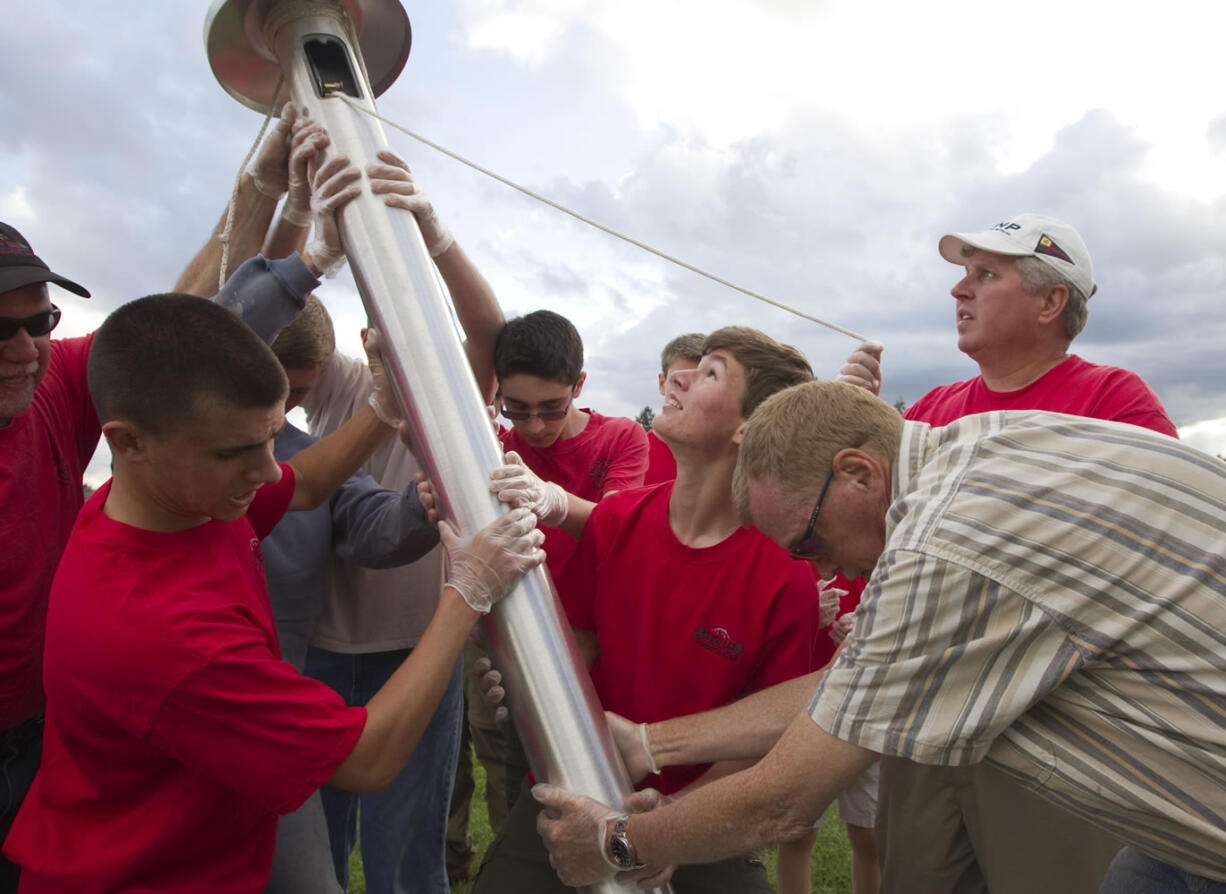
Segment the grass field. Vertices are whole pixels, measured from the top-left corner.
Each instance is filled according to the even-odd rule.
[[[850,894],[850,849],[843,824],[832,808],[821,829],[810,859],[813,894]],[[475,762],[476,790],[472,803],[470,830],[477,853],[474,863],[474,871],[492,838],[484,798],[485,776],[479,762]],[[360,856],[355,852],[350,862],[351,874],[349,894],[365,894],[366,888],[360,864]],[[772,885],[775,881],[775,853],[772,847],[762,853]],[[459,882],[452,885],[453,894],[471,894],[472,882]]]

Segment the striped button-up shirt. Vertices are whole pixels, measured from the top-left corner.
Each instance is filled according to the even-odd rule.
[[[893,478],[884,552],[872,575],[848,643],[809,707],[813,719],[830,734],[865,748],[925,763],[957,765],[986,759],[1022,783],[1155,857],[1200,875],[1226,881],[1226,464],[1170,438],[1128,425],[1039,412],[998,412],[968,417],[943,428],[905,421]]]

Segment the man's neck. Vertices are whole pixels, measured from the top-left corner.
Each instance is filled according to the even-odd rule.
[[[116,466],[114,470],[109,492],[101,510],[109,519],[142,530],[163,533],[173,532],[199,526],[210,520],[205,517],[190,519],[166,511],[146,494]]]
[[[562,431],[557,440],[566,440],[575,437],[584,431],[590,419],[590,413],[584,411],[580,409],[572,404],[566,423]]]
[[[736,459],[734,455],[697,463],[679,457],[677,475],[670,498],[668,517],[671,530],[681,543],[692,548],[703,548],[716,545],[731,536],[742,525],[731,498],[731,482]]]
[[[1006,393],[1019,390],[1036,381],[1052,369],[1068,359],[1068,345],[1064,344],[1049,351],[1022,357],[1011,357],[997,362],[985,361],[979,362],[981,377],[990,391]]]

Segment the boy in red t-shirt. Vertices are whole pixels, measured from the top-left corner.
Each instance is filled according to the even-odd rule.
[[[466,541],[441,525],[452,568],[433,620],[417,648],[366,708],[349,708],[329,687],[301,675],[281,660],[264,582],[259,542],[287,509],[311,509],[347,478],[388,432],[368,406],[334,434],[280,464],[273,459],[272,440],[283,424],[287,380],[269,348],[229,311],[205,299],[172,294],[136,300],[112,314],[94,336],[88,367],[90,393],[114,458],[113,478],[83,507],[54,581],[47,623],[44,678],[47,700],[43,763],[5,844],[6,855],[22,867],[21,892],[260,892],[268,882],[277,815],[293,811],[324,781],[343,788],[368,791],[386,785],[403,766],[445,689],[471,627],[526,569],[542,561],[534,519],[526,510],[509,513]]]
[[[757,405],[776,390],[813,378],[809,365],[799,352],[749,328],[731,327],[707,336],[698,368],[673,373],[655,428],[677,458],[677,481],[608,495],[592,510],[578,548],[557,580],[559,594],[586,658],[602,706],[641,723],[712,708],[809,671],[817,621],[815,578],[811,564],[798,562],[756,530],[743,527],[733,505],[731,481],[743,425]],[[476,894],[565,891],[536,832],[537,803],[521,796],[491,848],[475,889]],[[713,864],[678,868],[672,882],[676,891],[770,892],[761,863],[743,856]],[[642,782],[672,795],[728,771],[729,767],[705,765],[672,767]],[[491,487],[508,503],[524,497],[495,472]]]

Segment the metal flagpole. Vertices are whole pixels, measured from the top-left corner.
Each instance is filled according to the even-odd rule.
[[[385,361],[414,436],[415,452],[429,475],[445,517],[469,533],[491,522],[503,509],[488,492],[488,475],[502,455],[413,214],[389,209],[367,188],[338,215],[341,237],[369,319],[381,332]],[[387,143],[379,122],[338,97],[343,95],[374,112],[374,97],[393,83],[408,58],[411,36],[407,15],[398,0],[216,0],[206,19],[205,40],[210,64],[223,87],[243,104],[265,113],[291,99],[327,128],[333,148],[363,169]],[[603,713],[547,572],[543,565],[525,577],[482,623],[492,660],[503,673],[515,723],[536,776],[615,806],[623,805],[632,788],[604,721]],[[610,880],[589,889],[604,894],[637,890]]]

